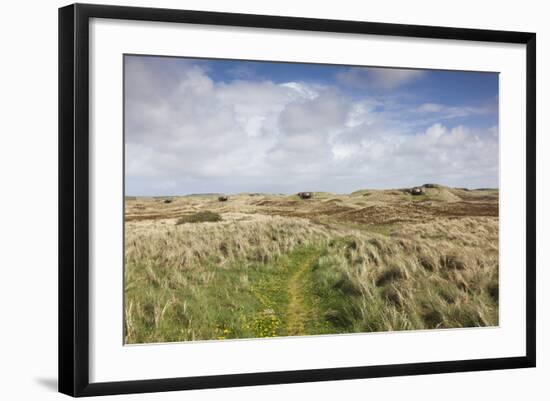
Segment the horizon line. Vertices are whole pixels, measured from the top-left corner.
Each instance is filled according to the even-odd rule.
[[[289,193],[285,192],[265,192],[253,191],[231,192],[233,193],[225,192],[197,192],[174,194],[142,194],[138,195],[132,194],[124,194],[124,197],[168,197],[191,196],[209,196],[228,195],[233,196],[243,194],[274,195],[284,195],[286,196],[295,195],[301,192],[322,193],[327,193],[337,195],[349,195],[355,192],[372,190],[373,191],[386,191],[395,190],[399,191],[412,188],[419,187],[426,188],[425,185],[438,185],[436,187],[471,191],[490,190],[499,190],[499,187],[479,187],[475,188],[469,187],[454,187],[438,184],[423,184],[423,185],[406,187],[392,188],[364,188],[349,192],[337,192],[318,190],[315,191],[307,190]]]

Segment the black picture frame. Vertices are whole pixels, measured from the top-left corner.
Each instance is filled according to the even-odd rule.
[[[535,179],[536,151],[536,34],[532,33],[349,21],[274,16],[98,5],[74,4],[59,9],[59,292],[59,391],[72,396],[87,396],[227,387],[412,375],[534,367],[536,363],[536,321],[535,298],[536,262],[535,258],[536,230],[536,183]],[[213,25],[394,36],[524,44],[526,48],[526,188],[526,319],[526,352],[524,356],[500,358],[337,368],[188,377],[112,382],[90,383],[89,378],[89,207],[89,115],[89,22],[91,18],[151,21]]]

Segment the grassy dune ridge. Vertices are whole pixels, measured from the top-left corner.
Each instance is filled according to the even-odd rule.
[[[171,202],[165,203],[163,198],[130,198],[126,200],[125,249],[125,342],[130,343],[158,342],[418,329],[487,326],[498,324],[498,190],[471,191],[439,187],[425,189],[425,195],[413,196],[399,190],[361,190],[348,195],[315,193],[313,199],[302,200],[295,196],[259,194],[230,195],[228,202],[219,202],[214,195],[170,198]],[[209,216],[204,222],[199,216]]]

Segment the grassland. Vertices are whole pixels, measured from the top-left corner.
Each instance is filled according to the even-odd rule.
[[[215,194],[160,198],[131,197],[125,200],[125,343],[141,343],[382,331],[489,326],[498,325],[498,190],[467,190],[438,186],[424,189],[424,195],[414,196],[402,190],[362,190],[347,194],[314,193],[313,199],[301,199],[296,195],[246,194],[230,195],[228,201],[220,202]]]

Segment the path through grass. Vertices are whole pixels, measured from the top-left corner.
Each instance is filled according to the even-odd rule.
[[[319,253],[317,249],[306,248],[294,252],[292,259],[294,265],[291,271],[293,272],[290,277],[287,288],[289,300],[286,323],[286,331],[289,336],[309,334],[306,331],[306,322],[314,320],[320,316],[319,312],[312,304],[307,281],[309,278],[313,265],[319,257]]]
[[[268,262],[250,262],[238,261],[223,270],[214,265],[205,264],[201,276],[193,281],[182,271],[181,285],[173,279],[173,270],[154,268],[157,283],[146,292],[140,291],[139,282],[151,279],[151,272],[145,268],[139,268],[140,275],[132,276],[132,280],[127,280],[126,297],[132,297],[126,312],[126,341],[133,343],[197,340],[309,335],[335,332],[330,322],[326,321],[326,311],[315,289],[314,269],[323,251],[323,247],[310,245],[297,248]],[[168,277],[161,276],[165,271]]]
[[[265,270],[273,269],[274,273],[268,276],[264,275],[261,281],[254,285],[252,292],[261,306],[255,314],[253,321],[253,330],[258,337],[313,335],[334,332],[334,328],[330,322],[325,319],[326,311],[314,288],[314,269],[322,252],[322,248],[311,246],[306,246],[297,249],[290,253],[279,258],[276,262],[277,267],[265,266]]]

